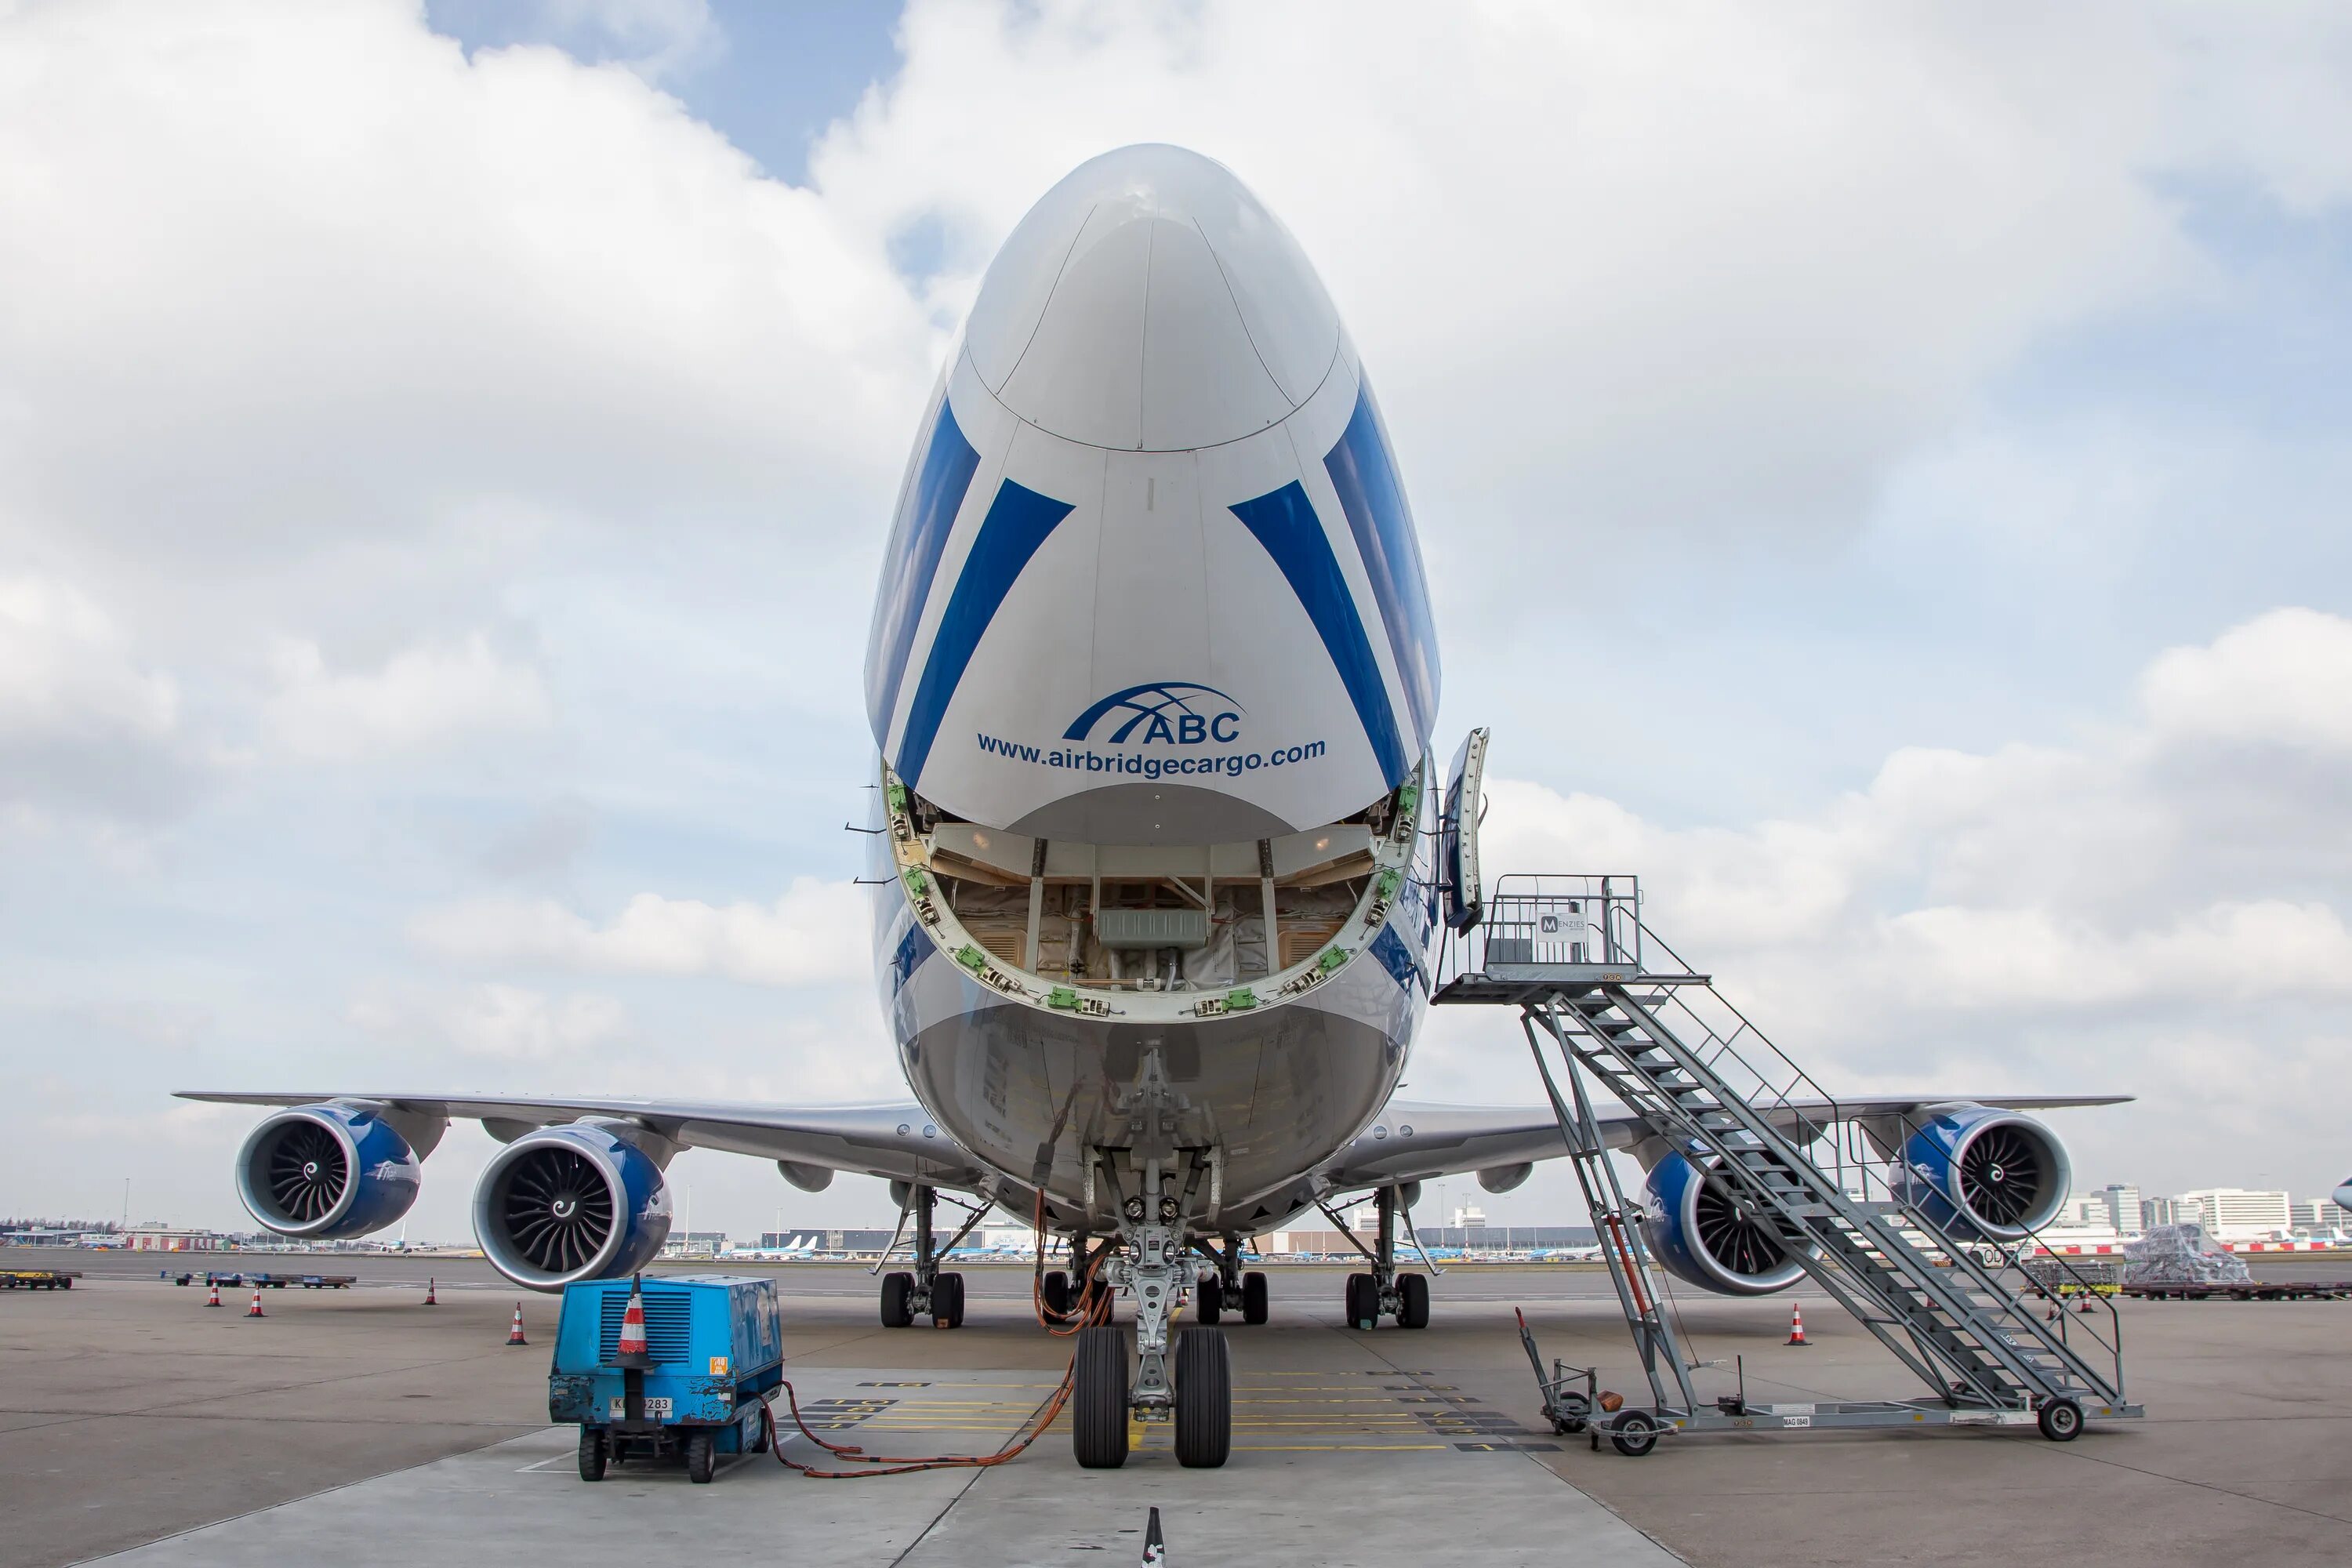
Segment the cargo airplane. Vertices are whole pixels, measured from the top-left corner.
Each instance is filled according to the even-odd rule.
[[[1244,1239],[1352,1194],[1375,1193],[1380,1218],[1343,1301],[1353,1326],[1427,1324],[1429,1277],[1398,1266],[1398,1233],[1425,1180],[1470,1172],[1497,1194],[1565,1150],[1550,1110],[1411,1103],[1392,1098],[1429,1000],[1440,933],[1478,894],[1450,882],[1435,851],[1442,800],[1480,799],[1472,759],[1441,780],[1430,748],[1440,693],[1439,644],[1402,476],[1370,382],[1329,296],[1290,232],[1223,165],[1173,146],[1138,145],[1086,162],[1039,200],[995,256],[920,419],[882,565],[864,673],[875,758],[869,889],[879,998],[912,1099],[855,1108],[603,1098],[492,1098],[434,1092],[191,1092],[186,1098],[275,1107],[236,1157],[239,1194],[260,1223],[289,1237],[355,1237],[400,1219],[450,1118],[476,1119],[500,1142],[472,1199],[479,1244],[504,1275],[533,1289],[629,1274],[656,1257],[671,1225],[665,1166],[688,1146],[773,1159],[785,1182],[816,1192],[845,1170],[889,1181],[912,1263],[881,1280],[882,1321],[960,1323],[965,1297],[931,1220],[941,1193],[1034,1220],[1069,1245],[1072,1268],[1045,1278],[1047,1310],[1104,1319],[1103,1297],[1130,1304],[1129,1325],[1081,1331],[1072,1405],[1076,1457],[1092,1468],[1123,1461],[1130,1418],[1171,1422],[1184,1465],[1221,1465],[1230,1447],[1230,1364],[1220,1317],[1266,1321],[1267,1278],[1244,1267]],[[1988,1236],[2021,1236],[2053,1215],[2070,1188],[2063,1147],[2021,1108],[2089,1101],[1909,1096],[1840,1102],[1850,1112],[1917,1119],[1914,1152]],[[1787,1288],[1801,1272],[1693,1163],[1622,1114],[1607,1135],[1650,1168],[1648,1238],[1664,1265],[1705,1289],[1748,1295]]]

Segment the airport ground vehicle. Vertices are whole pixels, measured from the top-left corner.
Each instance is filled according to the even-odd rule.
[[[782,1382],[781,1320],[773,1279],[716,1276],[576,1282],[565,1289],[549,1382],[550,1419],[580,1426],[579,1468],[583,1480],[600,1480],[611,1463],[684,1461],[692,1482],[708,1483],[721,1456],[765,1451],[765,1399]],[[645,1351],[635,1357],[624,1352],[624,1321],[634,1296],[642,1301]]]
[[[71,1289],[75,1279],[81,1277],[81,1271],[39,1268],[0,1270],[0,1289]]]

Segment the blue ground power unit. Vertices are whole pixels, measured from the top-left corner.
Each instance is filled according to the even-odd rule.
[[[773,1279],[716,1275],[642,1279],[647,1353],[642,1368],[620,1365],[616,1349],[633,1282],[627,1279],[571,1284],[565,1289],[548,1390],[551,1419],[580,1426],[579,1471],[585,1481],[602,1479],[608,1464],[683,1462],[692,1481],[708,1482],[720,1456],[765,1451],[763,1401],[782,1382],[781,1318]]]

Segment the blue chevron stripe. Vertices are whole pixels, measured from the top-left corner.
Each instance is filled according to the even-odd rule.
[[[1340,441],[1326,455],[1325,465],[1348,519],[1385,626],[1396,668],[1403,684],[1417,739],[1424,749],[1433,727],[1440,677],[1436,639],[1414,526],[1368,381]]]
[[[867,674],[869,713],[877,747],[886,747],[907,664],[940,559],[978,464],[979,455],[963,436],[943,395],[917,477],[906,499],[885,556],[886,573],[895,570],[877,603]]]
[[[1302,486],[1296,480],[1270,493],[1230,507],[1278,565],[1317,630],[1348,692],[1390,788],[1405,779],[1410,767],[1389,698],[1356,604],[1333,553],[1328,535]]]
[[[1074,507],[1007,480],[1002,482],[961,571],[933,640],[911,706],[894,770],[910,788],[917,786],[950,702],[982,639],[1008,593],[1035,552]]]

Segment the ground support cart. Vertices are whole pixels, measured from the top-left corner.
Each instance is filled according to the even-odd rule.
[[[2352,1280],[2263,1280],[2229,1283],[2137,1283],[2119,1287],[2121,1295],[2150,1300],[2352,1300]]]
[[[583,1480],[601,1480],[609,1464],[683,1462],[693,1483],[710,1481],[720,1457],[766,1451],[765,1401],[782,1384],[781,1320],[773,1279],[691,1275],[642,1280],[647,1348],[645,1366],[623,1366],[617,1353],[621,1324],[634,1284],[628,1279],[575,1283],[565,1289],[549,1384],[550,1419],[580,1426],[579,1468]]]
[[[307,1289],[340,1289],[352,1288],[356,1283],[356,1277],[350,1275],[307,1274],[294,1275],[262,1272],[225,1272],[206,1271],[200,1277],[203,1284],[230,1288],[282,1289],[296,1287]],[[184,1287],[196,1282],[198,1276],[184,1271],[174,1279],[175,1284]]]
[[[0,1289],[71,1289],[74,1280],[82,1277],[81,1271],[42,1268],[0,1270]]]

